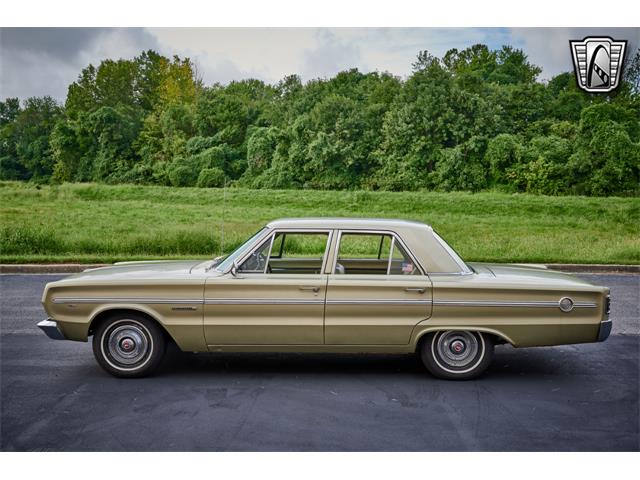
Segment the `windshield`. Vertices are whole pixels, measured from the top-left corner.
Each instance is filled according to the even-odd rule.
[[[235,260],[243,255],[264,232],[267,228],[265,227],[257,232],[246,241],[239,247],[229,255],[221,262],[214,268],[219,271],[224,271],[228,269],[232,265]]]

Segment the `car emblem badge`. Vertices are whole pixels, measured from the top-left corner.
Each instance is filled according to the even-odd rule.
[[[578,85],[582,90],[592,93],[607,93],[618,87],[622,69],[627,40],[617,41],[607,37],[586,37],[582,41],[574,40],[570,41],[575,73]]]

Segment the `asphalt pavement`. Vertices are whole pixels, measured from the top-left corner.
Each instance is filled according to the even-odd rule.
[[[0,450],[13,451],[427,451],[640,451],[639,385],[640,381],[640,275],[579,275],[594,283],[611,287],[613,335],[604,343],[521,349],[498,345],[492,366],[483,378],[466,382],[442,381],[429,376],[414,355],[188,354],[171,349],[156,375],[149,378],[128,380],[112,378],[95,364],[89,343],[50,340],[34,325],[46,316],[39,302],[44,284],[62,275],[0,275]]]

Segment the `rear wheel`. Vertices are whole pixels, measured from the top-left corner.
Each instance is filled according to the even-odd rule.
[[[482,374],[490,364],[493,356],[494,346],[494,341],[492,336],[480,332],[450,330],[430,333],[421,344],[420,353],[422,361],[431,374],[439,378],[459,380],[465,380],[475,378]]]
[[[140,377],[148,375],[156,369],[163,357],[166,345],[166,341],[162,331],[153,321],[143,315],[131,312],[116,314],[110,317],[99,326],[93,336],[93,352],[98,363],[108,372],[117,377]]]

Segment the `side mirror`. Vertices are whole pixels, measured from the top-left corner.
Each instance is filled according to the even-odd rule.
[[[232,276],[237,277],[239,266],[236,261],[234,261],[230,271],[232,275]]]

